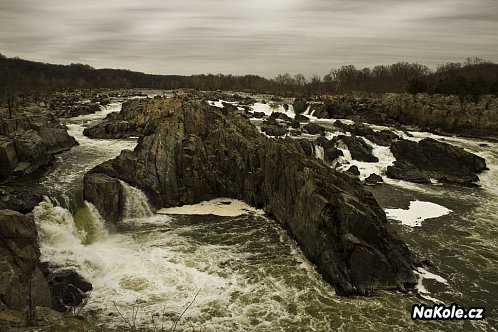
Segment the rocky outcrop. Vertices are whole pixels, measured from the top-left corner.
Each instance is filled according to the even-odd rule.
[[[59,124],[54,118],[41,114],[35,114],[25,111],[26,112],[17,111],[14,118],[0,117],[0,179],[9,177],[13,175],[23,175],[31,173],[50,163],[54,155],[68,149],[77,144],[74,138],[68,134],[66,128]]]
[[[77,273],[71,271],[51,273],[40,261],[40,254],[37,229],[33,218],[15,211],[3,209],[0,213],[0,272],[0,331],[26,331],[30,325],[38,325],[36,331],[66,331],[61,327],[74,328],[69,331],[98,331],[93,327],[78,319],[65,317],[49,308],[67,311],[67,307],[76,307],[86,295],[85,292],[91,289],[91,284],[83,280]],[[47,275],[51,276],[47,282]],[[79,329],[83,327],[88,329]]]
[[[12,310],[26,310],[30,305],[29,301],[31,295],[32,306],[50,306],[51,302],[50,291],[47,283],[39,267],[39,260],[40,252],[37,243],[37,232],[35,224],[32,218],[11,210],[0,210],[0,250],[2,259],[0,263],[2,266],[0,269],[0,301],[8,308]]]
[[[387,167],[387,176],[392,178],[421,183],[429,183],[432,178],[440,182],[454,183],[464,185],[472,185],[479,179],[476,173],[479,173],[486,169],[486,163],[484,159],[462,149],[430,138],[426,138],[419,142],[404,140],[400,140],[392,144],[390,148],[396,160],[393,166]]]
[[[498,99],[494,96],[481,96],[477,102],[471,99],[461,99],[457,96],[450,95],[406,94],[398,94],[391,93],[385,94],[341,95],[329,97],[323,106],[323,111],[319,113],[315,112],[316,116],[324,118],[345,118],[383,125],[404,125],[417,126],[427,131],[458,133],[462,135],[481,137],[498,137]]]
[[[137,136],[148,135],[154,132],[161,119],[168,117],[171,113],[176,111],[181,105],[181,98],[170,98],[168,99],[155,98],[151,99],[142,99],[130,100],[123,103],[120,113],[112,113],[102,122],[93,127],[84,129],[83,135],[93,138],[123,138],[131,136]]]
[[[372,154],[373,149],[371,145],[367,144],[362,138],[354,136],[349,136],[341,135],[337,137],[339,142],[343,142],[347,147],[350,152],[353,159],[355,160],[367,162],[377,162],[380,160]]]
[[[370,192],[366,192],[358,181],[347,175],[338,173],[314,158],[306,157],[301,144],[292,139],[268,139],[256,129],[242,113],[232,112],[226,114],[199,101],[175,99],[147,101],[138,108],[136,117],[141,117],[150,107],[152,113],[160,107],[165,113],[152,134],[141,138],[135,151],[124,151],[115,159],[99,165],[85,175],[85,199],[95,204],[103,216],[110,211],[122,211],[120,193],[112,179],[121,179],[144,191],[155,208],[191,204],[217,197],[229,197],[243,200],[253,206],[263,209],[283,226],[298,242],[307,258],[316,265],[321,274],[342,294],[365,294],[376,289],[405,289],[416,282],[412,269],[411,255],[405,244],[386,228],[386,216]],[[166,114],[164,109],[173,103],[180,106]]]
[[[43,200],[43,197],[46,193],[36,188],[16,187],[0,186],[0,209],[8,209],[16,211],[23,213],[27,213],[31,212],[36,205]]]

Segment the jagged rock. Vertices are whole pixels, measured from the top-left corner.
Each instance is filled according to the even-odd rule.
[[[33,305],[46,306],[50,306],[50,292],[46,281],[38,266],[40,253],[37,242],[38,235],[33,218],[11,210],[0,210],[0,255],[2,259],[0,263],[0,301],[10,309],[15,310],[24,310],[29,307],[28,295],[31,290]]]
[[[0,209],[8,209],[16,211],[23,213],[27,213],[31,212],[36,205],[43,200],[43,195],[47,194],[39,189],[34,188],[16,187],[12,187],[0,186]]]
[[[300,145],[303,151],[306,156],[312,156],[313,154],[314,148],[313,143],[312,143],[306,139],[299,139],[298,142]]]
[[[370,185],[374,185],[378,184],[383,183],[383,181],[382,177],[374,173],[372,173],[365,179],[365,183]]]
[[[124,138],[132,136],[139,136],[151,134],[155,129],[161,118],[166,117],[177,109],[181,104],[179,98],[170,98],[164,100],[159,98],[157,99],[146,99],[130,100],[122,104],[122,110],[118,113],[112,113],[106,117],[104,121],[90,128],[85,128],[83,135],[93,138]]]
[[[329,148],[324,150],[324,159],[326,163],[331,163],[341,156],[343,156],[343,154],[342,150],[335,148]]]
[[[353,165],[351,166],[345,171],[354,175],[360,176],[360,172],[357,166],[355,165]]]
[[[368,144],[362,139],[358,137],[354,136],[347,136],[341,135],[336,138],[343,142],[348,148],[351,154],[351,157],[355,160],[369,162],[377,162],[380,160],[372,154],[372,147]]]
[[[133,152],[125,151],[115,159],[104,163],[91,170],[85,177],[85,199],[95,204],[102,214],[106,213],[103,206],[110,211],[121,211],[119,191],[107,189],[112,178],[123,180],[143,190],[155,208],[191,204],[217,197],[229,197],[239,199],[264,210],[284,227],[298,242],[307,258],[317,265],[318,270],[326,280],[332,283],[340,294],[365,294],[374,289],[404,289],[416,283],[412,268],[412,262],[409,250],[394,234],[385,228],[386,219],[385,214],[372,195],[353,179],[336,172],[322,162],[303,154],[303,144],[289,138],[281,139],[270,139],[261,134],[242,114],[233,113],[225,114],[194,100],[182,100],[183,106],[162,119],[153,134],[142,138]]]
[[[298,98],[294,100],[293,107],[295,114],[300,114],[306,111],[308,106],[308,105],[305,99],[300,99]]]
[[[261,126],[261,130],[265,133],[270,136],[274,136],[276,137],[281,136],[285,136],[287,133],[287,128],[283,126],[277,124],[275,125],[263,125]]]
[[[42,268],[46,280],[47,280],[51,293],[52,302],[51,307],[60,312],[64,312],[71,308],[81,305],[88,295],[88,294],[93,288],[92,284],[87,281],[74,270],[58,270],[53,273],[47,265]]]
[[[397,139],[400,137],[390,130],[375,131],[371,128],[365,125],[360,123],[356,123],[349,125],[338,120],[334,122],[334,126],[357,136],[362,136],[375,144],[383,146],[390,146],[393,140]]]
[[[64,108],[60,111],[58,115],[61,117],[67,118],[71,117],[75,117],[83,115],[93,114],[99,111],[100,111],[100,106],[99,104],[95,103],[91,103],[89,104],[76,104],[66,108]],[[102,104],[100,105],[105,105],[106,104]]]
[[[270,116],[270,118],[273,118],[280,119],[287,122],[291,122],[293,119],[288,116],[287,114],[280,112],[272,112]]]
[[[438,129],[447,132],[470,136],[483,137],[487,136],[498,137],[498,97],[489,95],[480,97],[478,101],[460,100],[459,96],[450,95],[424,94],[413,95],[409,94],[404,94],[386,93],[388,94],[364,95],[346,95],[330,96],[324,105],[328,118],[347,118],[359,121],[384,125],[409,125],[423,127],[428,131],[432,132]]]
[[[297,112],[294,117],[294,119],[300,122],[300,123],[304,122],[308,122],[311,120],[306,116],[301,114],[297,114]]]
[[[320,146],[324,148],[324,149],[328,149],[335,148],[335,146],[336,142],[329,140],[325,137],[324,136],[320,136],[315,140],[315,144]]]
[[[399,140],[391,145],[391,150],[396,160],[393,166],[387,167],[387,175],[392,178],[414,182],[427,183],[433,178],[439,181],[467,185],[471,185],[480,179],[476,174],[481,172],[486,169],[486,163],[484,159],[457,147],[429,138],[417,142],[406,140]]]
[[[296,120],[291,120],[290,125],[292,128],[296,129],[300,127],[300,122]]]
[[[59,153],[68,149],[77,144],[76,140],[68,134],[66,128],[59,124],[56,120],[43,115],[33,115],[26,111],[23,113],[19,111],[14,118],[0,118],[0,179],[9,177],[13,175],[23,175],[31,173],[49,164],[52,160],[55,154]]]
[[[265,113],[263,112],[253,112],[254,119],[255,118],[261,118],[265,117]]]
[[[108,176],[104,174],[97,174],[87,173],[84,177],[84,197],[92,197],[93,203],[100,212],[103,218],[108,221],[116,222],[120,219],[122,211],[124,211],[125,202],[125,198],[122,185],[117,179]]]
[[[308,133],[313,135],[320,134],[324,134],[325,132],[325,128],[322,126],[318,124],[313,123],[309,123],[302,127]]]

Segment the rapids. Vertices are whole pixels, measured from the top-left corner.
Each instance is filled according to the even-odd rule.
[[[94,140],[81,135],[84,127],[102,119],[106,114],[120,110],[120,104],[113,104],[98,113],[65,120],[70,132],[81,145],[59,155],[52,171],[43,178],[42,185],[49,189],[50,195],[34,209],[34,214],[39,232],[42,260],[63,268],[73,268],[93,284],[94,290],[82,314],[100,324],[120,328],[127,327],[120,314],[131,321],[133,310],[137,310],[136,325],[149,331],[162,324],[169,329],[188,306],[176,330],[231,331],[379,331],[396,330],[419,331],[496,331],[498,280],[498,144],[462,138],[452,138],[413,132],[414,139],[431,136],[463,147],[486,158],[490,170],[481,174],[481,188],[414,184],[385,178],[384,171],[394,159],[387,148],[373,146],[380,163],[349,162],[358,166],[364,178],[372,172],[383,175],[385,184],[371,189],[384,209],[407,209],[412,201],[433,203],[453,212],[429,217],[414,228],[394,219],[390,222],[417,257],[431,260],[435,267],[419,268],[419,293],[378,292],[372,297],[345,298],[336,295],[332,287],[325,282],[306,259],[296,244],[278,224],[253,211],[233,216],[153,214],[142,191],[126,185],[125,219],[112,227],[106,224],[92,205],[81,200],[83,174],[96,165],[118,155],[122,149],[134,149],[136,140]],[[411,321],[410,314],[413,303],[439,301],[448,305],[455,302],[462,306],[486,306],[487,321],[459,322],[437,321]],[[268,112],[268,107],[258,103],[253,110]],[[333,120],[312,120],[329,127]],[[316,149],[315,156],[323,159],[323,150]],[[351,158],[346,148],[344,155],[346,160]]]

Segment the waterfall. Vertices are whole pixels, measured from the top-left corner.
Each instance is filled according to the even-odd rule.
[[[67,209],[56,205],[47,197],[33,209],[34,220],[37,226],[41,253],[41,260],[49,262],[57,266],[71,267],[81,272],[87,261],[84,254],[87,250],[87,246],[93,243],[98,242],[108,237],[108,233],[105,227],[104,221],[93,205],[87,202],[73,214]]]
[[[323,147],[318,145],[314,145],[314,153],[316,158],[319,159],[324,160],[324,149]]]
[[[153,213],[148,202],[146,195],[140,190],[136,188],[131,186],[125,182],[120,180],[122,186],[125,194],[125,204],[123,214],[124,218],[127,219],[149,217],[153,215]]]

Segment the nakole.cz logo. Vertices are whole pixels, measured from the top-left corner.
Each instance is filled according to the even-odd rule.
[[[454,303],[447,307],[442,304],[435,304],[431,307],[423,304],[414,304],[412,308],[411,316],[412,320],[483,320],[485,317],[485,308],[477,307],[472,307],[468,309],[463,308],[458,306],[458,305]]]

